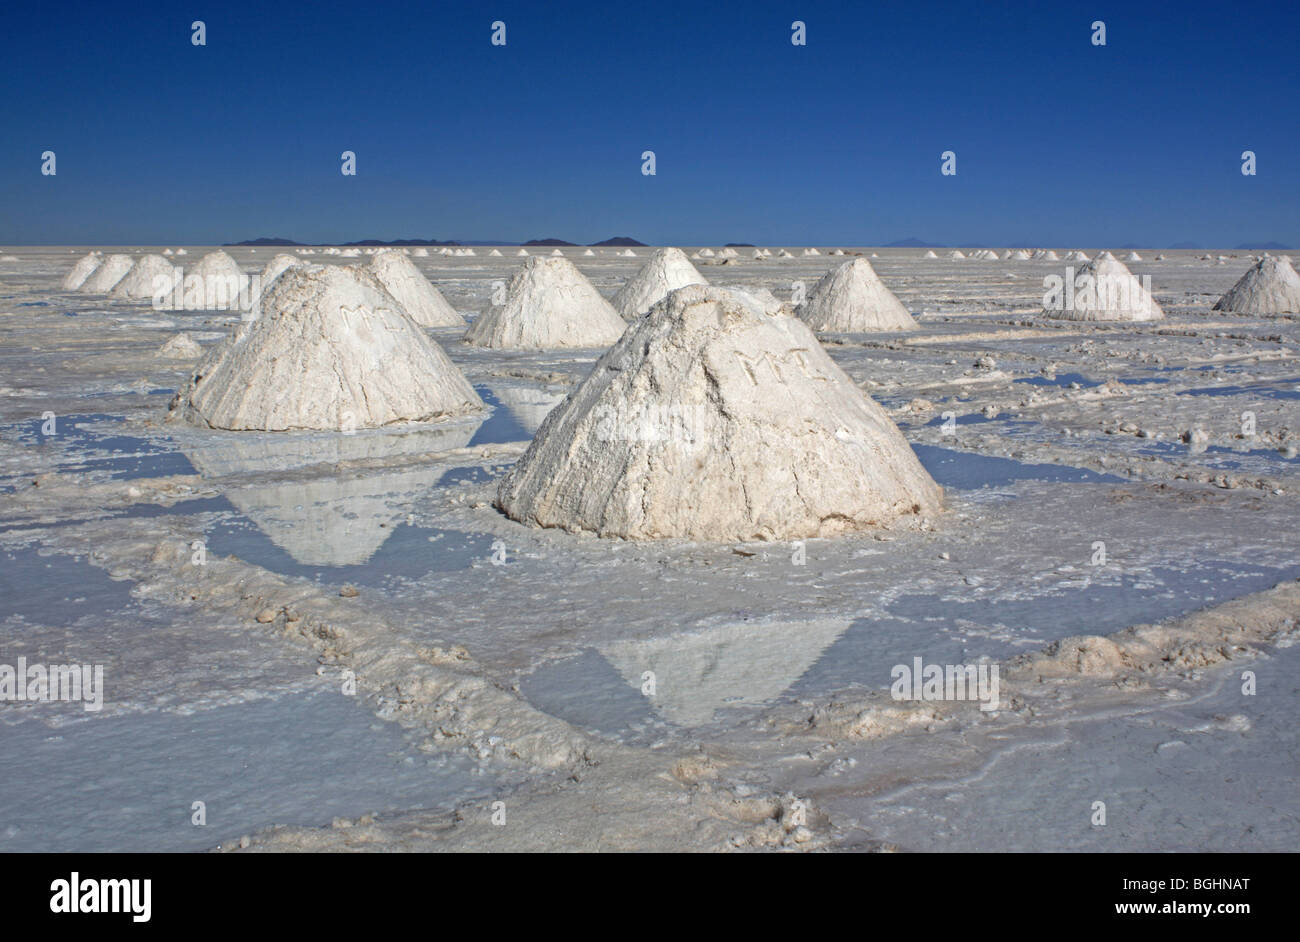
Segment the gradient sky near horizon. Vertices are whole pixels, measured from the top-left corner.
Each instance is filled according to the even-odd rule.
[[[553,236],[582,244],[622,234],[653,244],[875,245],[910,237],[941,244],[1159,246],[1188,241],[1214,248],[1272,240],[1300,247],[1299,4],[1169,2],[903,3],[744,2],[739,4],[506,2],[478,3],[189,3],[77,4],[53,2],[6,7],[0,36],[0,244],[204,244],[274,236],[309,242],[410,238],[519,241]],[[40,154],[57,153],[57,177],[40,175]],[[489,44],[494,19],[507,23],[507,46]],[[940,175],[940,154],[957,153],[957,176]],[[192,46],[190,23],[206,22],[207,46]],[[1106,22],[1107,46],[1090,44],[1092,21]],[[357,153],[357,176],[339,173],[344,150]],[[806,22],[807,46],[790,44],[793,20]],[[1257,153],[1257,176],[1240,173],[1243,150]],[[656,152],[657,175],[640,173],[644,150]]]

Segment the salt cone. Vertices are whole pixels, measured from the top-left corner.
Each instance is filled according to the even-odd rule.
[[[790,316],[770,315],[717,287],[690,286],[677,290],[632,325],[620,341],[597,362],[588,378],[546,418],[529,448],[500,484],[496,504],[510,518],[532,525],[632,539],[682,538],[705,541],[776,540],[826,536],[881,526],[902,517],[914,522],[941,509],[942,494],[889,417],[836,366],[803,322]]]
[[[615,308],[624,318],[632,319],[640,316],[661,300],[671,291],[692,284],[703,285],[708,283],[692,264],[687,256],[678,248],[666,247],[657,249],[637,273],[633,275],[615,295],[612,301]],[[705,249],[700,254],[708,253],[712,257],[712,251]]]
[[[917,325],[905,307],[882,281],[866,259],[859,257],[845,262],[823,276],[797,311],[798,316],[815,331],[850,333],[917,329]]]
[[[509,283],[505,303],[482,313],[464,337],[467,342],[478,346],[515,349],[604,348],[615,342],[622,334],[626,325],[610,305],[567,257],[529,257]]]

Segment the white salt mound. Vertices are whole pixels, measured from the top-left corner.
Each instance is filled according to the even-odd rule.
[[[343,431],[430,420],[482,410],[482,401],[444,351],[417,326],[368,271],[348,266],[300,265],[285,271],[262,298],[262,316],[219,347],[201,363],[187,387],[173,401],[173,411],[195,423],[221,429],[275,431],[306,429]]]
[[[303,262],[293,256],[286,253],[279,253],[271,258],[264,267],[260,277],[261,289],[264,293],[284,271]]]
[[[618,254],[622,257],[636,257],[636,253],[631,249],[629,248]]]
[[[706,280],[679,248],[665,247],[656,250],[636,274],[631,277],[612,298],[612,305],[624,317],[630,319],[638,317],[675,289],[693,284],[707,284]]]
[[[1130,251],[1125,258],[1125,262],[1133,262],[1142,261],[1142,257],[1135,251]]]
[[[584,257],[594,257],[595,253],[592,249],[588,248],[582,253]]]
[[[1244,274],[1237,282],[1214,306],[1214,310],[1254,314],[1269,314],[1300,313],[1300,276],[1296,272],[1289,258],[1266,255]]]
[[[498,249],[494,248],[488,252],[489,257],[502,257],[502,253]]]
[[[517,257],[529,257],[529,253],[525,248],[521,248],[515,253]]]
[[[248,289],[248,277],[229,254],[221,250],[216,250],[203,256],[186,276],[187,280],[191,274],[201,279],[206,287],[220,285],[234,289],[235,294]]]
[[[570,347],[587,348],[605,348],[619,339],[626,325],[613,308],[569,259],[562,257],[530,257],[510,280],[504,305],[490,308],[478,317],[464,338],[467,343],[492,348],[545,349]]]
[[[423,247],[418,247],[412,250],[412,255],[415,257],[428,257],[429,254],[427,248]]]
[[[1132,274],[1125,265],[1107,252],[1102,252],[1093,260],[1081,268],[1075,276],[1076,284],[1087,275],[1091,277],[1092,291],[1076,290],[1072,308],[1058,310],[1046,309],[1046,316],[1060,319],[1082,321],[1150,321],[1164,319],[1163,311],[1137,277]]]
[[[161,298],[170,296],[176,285],[179,273],[167,259],[157,254],[149,254],[137,259],[130,270],[109,292],[110,298],[126,300],[152,300],[156,295]]]
[[[78,260],[62,282],[62,289],[68,291],[74,291],[80,289],[84,283],[102,262],[103,256],[101,252],[92,251]]]
[[[927,250],[922,257],[925,259],[937,259],[938,257],[933,250]]]
[[[954,250],[949,253],[948,258],[956,260],[963,259],[967,256],[959,250]]]
[[[849,333],[916,329],[917,325],[905,307],[883,282],[865,258],[858,257],[843,263],[823,276],[797,311],[797,315],[814,331]]]
[[[170,339],[156,352],[156,356],[163,358],[184,359],[193,359],[199,357],[202,353],[202,347],[186,333],[178,333]]]
[[[888,416],[832,360],[798,318],[763,314],[719,287],[689,286],[677,290],[631,326],[621,340],[599,360],[586,380],[547,417],[526,452],[502,480],[495,504],[508,516],[525,524],[628,539],[682,538],[702,541],[777,540],[827,536],[882,526],[897,518],[929,516],[941,510],[942,494]]]
[[[714,251],[709,248],[702,248],[697,254],[701,257],[714,257],[715,255]]]
[[[88,293],[107,293],[127,274],[134,265],[134,261],[129,255],[121,254],[113,254],[105,257],[89,276],[82,284],[79,290]]]
[[[552,249],[551,256],[554,257],[561,257],[564,255],[559,248]]]
[[[808,257],[817,256],[821,254],[816,248],[809,247],[804,249],[802,255]]]
[[[371,272],[417,324],[427,327],[464,326],[466,322],[426,278],[409,258],[400,252],[387,250],[377,253],[373,258],[369,267]]]

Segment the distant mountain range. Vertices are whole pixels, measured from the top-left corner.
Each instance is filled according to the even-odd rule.
[[[281,237],[260,237],[252,240],[222,243],[227,246],[257,247],[266,246],[365,246],[369,247],[380,246],[492,246],[496,245],[555,246],[575,246],[579,244],[553,238],[532,240],[522,243],[500,240],[491,241],[477,240],[398,239],[389,241],[373,239],[346,242],[306,243]],[[629,237],[614,237],[589,244],[593,246],[644,247],[644,243]]]
[[[334,243],[304,243],[282,237],[261,237],[253,240],[223,243],[228,246],[310,246],[333,245],[360,246],[491,246],[495,245],[552,246],[576,247],[580,244],[554,238],[535,239],[521,243],[508,241],[412,239],[385,240],[367,239],[358,241]],[[1274,241],[1241,243],[1233,250],[1244,251],[1291,251],[1293,247]],[[883,248],[946,248],[948,244],[927,242],[914,237],[883,244]],[[644,247],[646,244],[630,237],[620,236],[588,244],[597,247]],[[1203,246],[1193,242],[1180,242],[1167,247],[1172,250],[1202,250]],[[1160,247],[1152,245],[1144,246],[1130,243],[1118,247],[1125,250],[1143,248],[1151,249]],[[753,247],[752,243],[728,242],[727,247]],[[979,243],[960,243],[965,248],[985,247]],[[1022,243],[1029,246],[1033,241]]]

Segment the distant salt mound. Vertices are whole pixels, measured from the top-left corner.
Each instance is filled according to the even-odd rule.
[[[177,334],[170,339],[155,353],[159,358],[181,359],[195,359],[202,355],[202,347],[187,334],[182,332]]]
[[[105,294],[111,290],[133,267],[134,261],[129,255],[121,254],[113,254],[105,257],[89,276],[83,282],[79,290],[83,292]]]
[[[174,255],[183,256],[188,254],[187,250],[183,248],[178,248]]]
[[[709,248],[702,248],[697,254],[701,257],[713,258],[715,254],[713,250]]]
[[[627,326],[615,310],[576,267],[565,257],[529,258],[509,282],[505,304],[491,308],[479,316],[465,336],[466,342],[482,347],[524,349],[585,348],[605,348],[618,340]]]
[[[831,536],[936,514],[943,496],[888,416],[833,362],[804,323],[795,317],[765,315],[721,288],[696,285],[678,289],[630,327],[622,339],[600,359],[584,382],[546,418],[526,452],[501,481],[495,504],[509,517],[526,524],[623,539],[776,540]]]
[[[755,249],[752,254],[753,259],[761,259],[765,257],[763,250],[759,249]]]
[[[421,258],[430,256],[426,247],[417,247],[412,250],[412,256]]]
[[[640,316],[674,290],[687,285],[708,283],[682,251],[672,247],[663,247],[656,250],[636,274],[631,277],[613,297],[612,302],[615,309],[625,318],[632,319]]]
[[[191,272],[205,281],[223,280],[239,289],[235,292],[247,290],[248,278],[230,255],[219,249],[203,256]]]
[[[488,252],[488,257],[502,257],[502,253],[498,249],[494,248]]]
[[[846,254],[843,249],[838,248],[833,250],[829,253],[832,256],[840,257]]]
[[[300,260],[291,255],[284,253],[279,253],[271,258],[264,267],[260,277],[261,289],[264,293],[284,271],[296,265],[302,264]]]
[[[628,248],[621,253],[617,253],[622,257],[637,257],[636,254],[632,249]]]
[[[75,291],[82,288],[83,284],[100,265],[103,259],[102,252],[92,251],[78,260],[74,265],[71,271],[66,275],[61,284],[64,291]]]
[[[1072,250],[1066,254],[1064,260],[1069,261],[1089,261],[1089,256],[1084,252],[1080,250]]]
[[[517,257],[529,257],[530,253],[524,248],[521,248],[515,253]]]
[[[157,254],[149,254],[137,259],[130,270],[109,292],[109,298],[124,300],[151,300],[156,296],[163,298],[171,294],[175,289],[180,274],[166,258]]]
[[[275,431],[306,429],[345,431],[436,419],[482,410],[482,401],[445,352],[420,329],[368,271],[348,266],[299,265],[283,272],[262,299],[262,316],[226,342],[201,363],[189,383],[173,400],[173,417],[182,416],[199,425],[220,429]]]
[[[1059,309],[1048,308],[1045,313],[1048,317],[1080,321],[1150,321],[1163,319],[1164,313],[1138,278],[1108,252],[1103,252],[1080,269],[1075,278],[1077,288],[1071,303]]]
[[[1135,262],[1142,261],[1140,254],[1135,251],[1130,251],[1125,258],[1125,262]]]
[[[821,254],[817,249],[812,247],[808,247],[803,250],[802,255],[806,257],[818,256]]]
[[[955,260],[965,259],[966,257],[964,253],[959,250],[952,250],[948,255],[949,258]]]
[[[396,299],[406,313],[418,324],[425,327],[464,326],[466,322],[445,299],[438,289],[429,282],[410,259],[398,252],[384,251],[374,256],[369,266],[372,273],[389,293]]]
[[[922,257],[924,259],[937,259],[938,257],[933,250],[927,250]]]
[[[739,253],[733,248],[727,247],[717,251],[717,256],[721,258],[739,258]]]
[[[1214,310],[1267,315],[1300,313],[1300,280],[1289,258],[1266,255],[1244,274],[1237,282],[1214,306]]]
[[[1054,261],[1059,261],[1060,259],[1057,253],[1053,250],[1047,250],[1042,257],[1043,260]]]
[[[803,304],[798,307],[796,313],[813,331],[852,333],[917,329],[917,325],[905,307],[883,282],[865,258],[858,257],[843,263],[822,277]]]
[[[1031,256],[1027,250],[1022,249],[1016,251],[1012,257],[1015,260],[1019,261],[1026,260],[1030,260]]]
[[[348,248],[343,250],[339,254],[343,257],[360,257],[362,254],[361,250],[357,248]]]
[[[559,248],[554,248],[551,253],[550,253],[552,257],[563,257],[563,254]]]
[[[1014,257],[1014,250],[1008,249],[1002,254],[1002,260],[1012,260]]]
[[[590,248],[588,248],[582,253],[583,257],[595,257],[595,252]]]
[[[165,256],[172,256],[174,253],[171,248],[165,248],[161,254]]]

